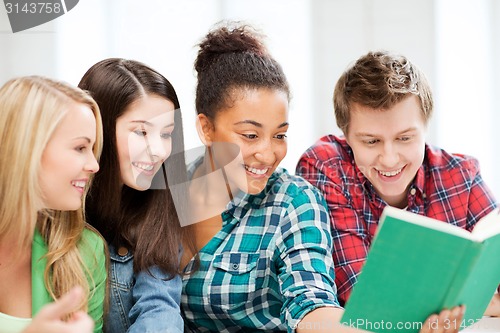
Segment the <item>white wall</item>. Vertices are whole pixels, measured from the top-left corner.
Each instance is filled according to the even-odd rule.
[[[500,3],[494,0],[218,0],[81,0],[74,9],[54,21],[24,32],[11,34],[5,9],[0,5],[0,84],[13,76],[35,74],[51,76],[75,84],[92,64],[106,57],[122,57],[140,60],[162,72],[173,84],[178,92],[184,116],[186,146],[190,148],[201,145],[194,130],[194,105],[195,73],[192,66],[196,55],[196,44],[214,23],[222,19],[244,20],[263,30],[268,37],[267,43],[273,55],[282,65],[289,79],[293,96],[290,113],[289,153],[282,165],[292,171],[301,153],[321,136],[328,133],[339,133],[333,117],[332,92],[337,78],[350,63],[369,50],[386,49],[406,55],[426,73],[434,89],[436,102],[435,116],[431,124],[428,141],[455,152],[461,152],[479,156],[486,180],[500,199],[500,176],[494,172],[500,160],[495,145],[499,138],[495,126],[500,119],[496,111],[500,106],[500,68],[493,59],[500,59]]]

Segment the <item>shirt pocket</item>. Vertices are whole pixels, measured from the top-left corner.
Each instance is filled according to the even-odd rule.
[[[225,310],[229,310],[244,306],[251,298],[251,294],[255,292],[256,288],[256,277],[257,271],[256,267],[259,259],[259,253],[222,253],[214,257],[213,266],[214,272],[209,291],[209,301],[211,305]]]
[[[126,332],[130,324],[128,314],[133,305],[132,293],[132,289],[134,285],[133,264],[132,256],[121,257],[121,256],[116,255],[110,257],[109,288],[109,308],[106,320],[106,332]]]

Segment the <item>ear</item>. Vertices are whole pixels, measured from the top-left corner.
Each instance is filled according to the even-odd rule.
[[[205,146],[209,147],[211,146],[213,141],[213,137],[214,127],[212,122],[206,115],[202,114],[198,114],[197,116],[196,123],[196,128],[201,141]]]

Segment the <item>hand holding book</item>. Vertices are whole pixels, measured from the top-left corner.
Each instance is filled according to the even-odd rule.
[[[461,305],[466,305],[467,309],[461,326],[468,326],[481,318],[492,296],[500,281],[500,263],[497,258],[500,251],[500,217],[497,210],[492,212],[479,221],[472,233],[452,225],[409,212],[390,207],[386,207],[380,221],[379,230],[372,245],[369,255],[346,307],[342,321],[351,322],[364,318],[365,323],[357,327],[378,332],[390,332],[394,331],[419,332],[417,322],[421,324],[430,314]],[[379,327],[370,327],[370,323]]]

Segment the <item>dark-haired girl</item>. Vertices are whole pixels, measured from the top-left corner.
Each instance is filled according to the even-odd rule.
[[[186,326],[193,332],[246,332],[290,330],[315,309],[322,307],[337,309],[328,215],[322,198],[316,189],[300,178],[292,176],[278,166],[287,153],[288,108],[290,93],[288,83],[280,66],[269,54],[256,32],[245,26],[222,26],[210,32],[201,43],[195,67],[198,73],[196,96],[197,121],[200,137],[207,148],[205,156],[193,162],[191,177],[193,181],[190,190],[193,207],[213,206],[224,193],[229,198],[216,216],[201,216],[193,225],[196,253],[186,250],[183,259],[186,274],[183,283],[182,309]],[[223,183],[208,178],[218,170],[223,171]],[[234,145],[239,149],[239,157],[230,156]],[[204,186],[198,184],[205,178]]]
[[[339,324],[342,311],[337,301],[332,258],[332,243],[328,213],[323,198],[315,188],[301,178],[289,174],[278,166],[287,153],[288,106],[290,97],[289,86],[280,65],[271,57],[256,33],[247,26],[228,23],[210,31],[201,43],[195,66],[198,76],[196,95],[196,105],[199,136],[206,147],[206,153],[190,165],[191,222],[194,233],[194,252],[186,242],[182,265],[184,272],[181,308],[188,331],[197,332],[360,332]],[[438,327],[435,332],[456,332]],[[206,212],[216,213],[218,204],[221,212],[210,216]],[[434,332],[427,327],[421,332]],[[448,310],[448,319],[454,320]]]
[[[168,80],[150,67],[136,61],[113,58],[98,62],[89,69],[78,86],[90,92],[98,104],[102,114],[104,141],[100,169],[89,191],[86,203],[87,221],[101,232],[109,244],[111,261],[110,274],[110,307],[105,323],[105,331],[111,333],[136,332],[183,332],[183,323],[179,309],[181,282],[178,272],[181,229],[172,197],[165,174],[165,169],[178,170],[181,177],[185,166],[183,154],[183,142],[182,125],[178,99],[174,89]],[[163,180],[158,187],[157,179]]]

